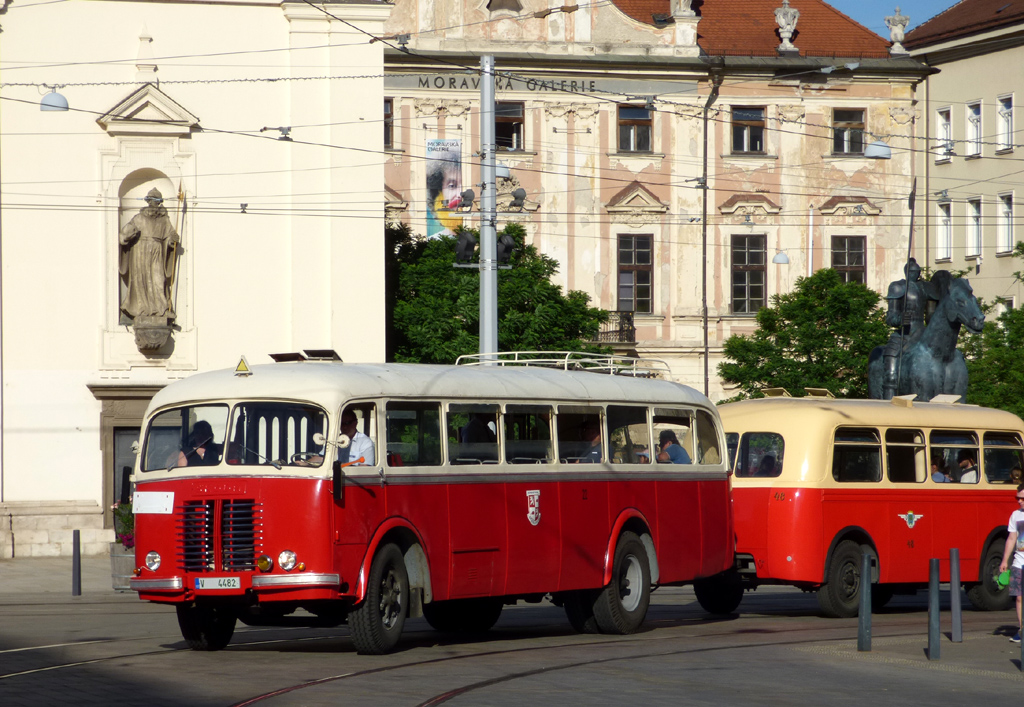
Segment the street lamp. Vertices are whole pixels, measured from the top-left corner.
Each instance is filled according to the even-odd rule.
[[[710,71],[712,83],[711,91],[703,107],[703,131],[702,176],[698,186],[703,190],[701,223],[702,229],[702,315],[703,341],[704,389],[705,398],[709,395],[709,340],[707,282],[708,243],[707,228],[708,198],[708,133],[709,111],[719,94],[722,78],[719,72],[724,65],[724,57],[712,57]]]

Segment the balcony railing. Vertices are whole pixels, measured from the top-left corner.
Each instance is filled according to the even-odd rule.
[[[636,343],[636,333],[632,311],[612,311],[607,322],[603,323],[595,341],[603,343]]]

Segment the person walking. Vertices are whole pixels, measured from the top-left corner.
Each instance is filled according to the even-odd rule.
[[[1018,508],[1011,513],[1007,526],[1008,534],[1000,567],[1000,573],[1005,572],[1010,566],[1012,557],[1011,577],[1009,587],[1010,595],[1015,597],[1017,621],[1017,629],[1015,633],[1009,640],[1014,643],[1021,643],[1022,589],[1022,571],[1024,571],[1024,509],[1024,483],[1017,486],[1016,497]]]

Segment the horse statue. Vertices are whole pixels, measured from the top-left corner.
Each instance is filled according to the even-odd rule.
[[[916,335],[907,337],[903,345],[896,395],[916,394],[919,400],[928,401],[940,394],[958,395],[961,403],[966,401],[968,377],[964,355],[955,348],[962,324],[974,333],[981,333],[985,318],[968,279],[954,278],[946,271],[938,271],[932,280],[943,294],[925,327]],[[883,399],[883,345],[874,349],[869,358],[868,370],[869,398]]]

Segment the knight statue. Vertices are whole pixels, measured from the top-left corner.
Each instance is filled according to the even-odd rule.
[[[930,283],[920,281],[921,268],[912,256],[904,267],[905,278],[894,281],[890,284],[887,295],[888,308],[885,321],[887,325],[895,329],[885,346],[883,355],[884,373],[882,392],[882,399],[889,400],[896,394],[897,380],[899,376],[901,352],[905,345],[916,339],[925,326],[925,317],[929,301],[936,301],[940,298]]]

